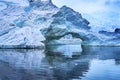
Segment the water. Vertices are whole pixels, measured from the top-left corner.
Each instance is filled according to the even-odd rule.
[[[84,47],[82,51],[80,45],[65,45],[63,46],[50,46],[46,49],[48,50],[18,50],[0,50],[0,80],[120,80],[120,47]]]

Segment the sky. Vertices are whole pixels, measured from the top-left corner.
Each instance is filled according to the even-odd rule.
[[[55,4],[59,7],[64,6],[62,5],[66,5],[72,8],[74,8],[74,10],[85,13],[93,13],[97,11],[102,11],[111,10],[111,7],[116,7],[120,5],[120,0],[69,0],[71,1],[65,0],[52,0],[54,4]],[[119,5],[117,4],[114,3],[119,3]]]
[[[90,26],[92,26],[93,30],[102,29],[104,30],[105,29],[109,31],[114,31],[115,28],[118,27],[120,28],[120,9],[119,11],[120,4],[120,0],[68,0],[70,1],[66,0],[52,0],[52,1],[56,6],[61,7],[64,5],[68,5],[67,6],[82,14],[83,17],[87,19],[90,23]],[[26,6],[28,5],[28,1],[26,0],[6,0],[4,1],[9,1],[17,3],[21,5],[22,6]],[[0,6],[2,5],[4,4],[0,4]],[[0,0],[1,1],[3,0]]]

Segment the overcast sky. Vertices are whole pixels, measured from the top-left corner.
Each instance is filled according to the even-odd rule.
[[[120,0],[68,0],[70,1],[66,0],[52,0],[54,4],[58,6],[59,7],[64,6],[62,5],[66,5],[74,9],[75,10],[80,12],[81,13],[93,13],[99,11],[108,11],[115,10],[115,9],[119,7],[117,6],[120,6]],[[28,3],[28,1],[26,0],[6,0],[4,1],[9,1],[19,3],[21,5],[27,5]],[[114,9],[112,8],[116,8]],[[3,0],[0,0],[1,1]]]
[[[66,5],[73,8],[78,11],[81,12],[88,12],[92,13],[93,12],[107,10],[112,10],[110,9],[116,7],[120,6],[120,0],[68,0],[70,1],[66,0],[53,0],[53,3],[60,7],[64,5]]]

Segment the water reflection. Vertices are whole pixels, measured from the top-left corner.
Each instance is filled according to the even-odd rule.
[[[0,80],[51,80],[53,79],[52,72],[53,74],[52,70],[49,69],[49,66],[45,58],[44,50],[0,50]]]
[[[81,46],[75,45],[66,45],[62,46],[51,46],[47,47],[47,50],[24,50],[0,50],[0,80],[97,80],[118,80],[120,79],[119,74],[120,76],[120,47],[83,47],[83,50],[81,50]]]

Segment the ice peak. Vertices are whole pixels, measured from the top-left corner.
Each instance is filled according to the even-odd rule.
[[[30,4],[30,5],[34,5],[38,4],[39,5],[43,5],[52,4],[52,1],[50,0],[28,0]]]
[[[51,0],[27,0],[30,2],[51,2]]]

